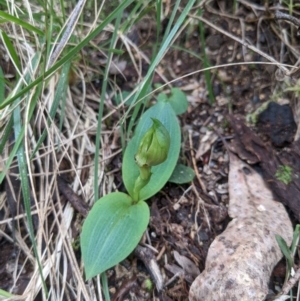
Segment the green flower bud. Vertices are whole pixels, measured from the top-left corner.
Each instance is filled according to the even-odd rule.
[[[165,161],[167,157],[170,145],[170,137],[169,133],[162,123],[158,119],[152,118],[153,123],[152,127],[146,132],[141,141],[135,158],[136,162],[139,167],[145,166],[149,166],[149,167],[157,165]]]

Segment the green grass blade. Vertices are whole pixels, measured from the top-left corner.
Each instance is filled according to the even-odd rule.
[[[292,243],[290,248],[293,255],[295,255],[296,250],[297,252],[297,248],[299,241],[300,229],[300,225],[298,225],[300,224],[296,225],[295,230],[293,236],[293,238]]]
[[[107,89],[107,83],[110,65],[113,56],[113,52],[109,52],[104,75],[104,76],[101,93],[100,100],[97,129],[95,147],[95,153],[94,166],[98,167],[99,157],[100,144],[101,130],[103,112],[105,97]],[[114,49],[115,45],[117,41],[117,34],[119,29],[120,23],[123,13],[123,11],[119,11],[119,13],[117,16],[115,24],[115,29],[112,35],[111,40],[110,47],[108,48]],[[95,202],[99,199],[98,193],[98,168],[94,168],[94,196]]]
[[[153,72],[148,78],[144,85],[139,94],[141,99],[143,99],[143,101],[137,102],[135,106],[131,117],[129,123],[127,131],[128,136],[129,136],[133,127],[141,107],[144,103],[144,98],[151,87],[152,80],[153,76]],[[135,100],[136,99],[132,100],[135,101]]]
[[[45,281],[43,277],[43,273],[41,264],[39,256],[35,239],[34,230],[31,212],[30,191],[30,187],[28,179],[28,173],[26,157],[24,147],[22,142],[17,150],[17,158],[19,170],[21,185],[25,211],[28,223],[29,231],[29,235],[32,243],[34,254],[36,258],[40,275],[42,279],[43,286],[46,297],[48,294],[47,289]],[[22,130],[21,119],[21,115],[20,106],[17,106],[14,110],[13,114],[14,120],[14,125],[15,137],[19,137]]]
[[[60,6],[62,14],[63,21],[67,20],[66,19],[65,5],[63,4],[66,3],[62,0],[59,0],[60,4]]]
[[[16,140],[12,150],[6,162],[4,169],[0,174],[0,183],[1,185],[3,181],[16,154],[19,147],[20,147],[24,134],[24,130],[22,127],[21,133],[20,131],[19,135]]]
[[[184,9],[180,15],[170,33],[164,40],[161,46],[160,50],[155,59],[151,65],[147,74],[147,75],[152,73],[158,63],[162,58],[168,47],[169,47],[172,40],[177,32],[178,32],[179,28],[184,21],[187,15],[194,4],[196,0],[189,0]]]
[[[2,68],[0,66],[0,100],[5,98],[5,80]]]
[[[276,240],[285,258],[286,258],[289,270],[290,272],[293,267],[294,263],[294,262],[293,258],[292,258],[290,249],[289,248],[286,243],[286,242],[280,235],[276,235]]]
[[[156,42],[154,46],[155,48],[154,53],[156,53],[156,50],[158,46],[160,33],[161,29],[161,25],[162,7],[162,0],[156,0]]]
[[[140,88],[137,93],[136,93],[132,103],[129,108],[129,109],[124,115],[124,119],[126,118],[129,112],[133,107],[135,105],[136,105],[137,100],[144,98],[151,82],[151,80],[150,80],[157,65],[161,60],[167,50],[170,46],[172,40],[176,34],[178,32],[179,28],[184,21],[191,8],[192,8],[195,2],[195,0],[189,0],[179,17],[176,21],[172,29],[169,34],[165,38],[162,44],[158,53],[155,57],[150,65],[147,73],[143,81],[140,85]],[[128,128],[128,135],[129,135],[132,129],[133,123],[132,121],[130,125]]]
[[[199,21],[199,28],[201,44],[203,58],[204,64],[204,68],[206,68],[210,67],[210,64],[206,53],[205,44],[206,42],[204,32],[204,26],[202,21]],[[212,84],[211,81],[210,71],[209,70],[205,70],[204,73],[206,83],[208,91],[209,100],[211,105],[215,102],[215,101]],[[202,11],[200,10],[199,9],[199,14],[202,15]]]
[[[101,275],[102,288],[103,290],[105,301],[110,301],[110,295],[108,287],[108,282],[106,272],[103,272]]]
[[[3,181],[17,152],[22,141],[24,137],[25,132],[23,127],[22,127],[18,137],[17,138],[6,162],[4,170],[0,173],[0,186]],[[29,111],[29,120],[31,120],[37,100],[40,94],[42,88],[42,84],[40,84],[35,94],[32,98]],[[6,140],[6,142],[8,138],[10,133],[9,128],[10,126],[12,130],[13,122],[13,116],[12,116],[8,124],[3,137],[7,136]],[[2,137],[0,146],[4,148],[5,144],[5,139],[3,138]],[[2,152],[2,148],[1,150],[0,154]]]
[[[53,21],[54,15],[55,14],[51,13],[53,9],[53,5],[47,1],[46,8],[47,13],[46,13],[44,26],[45,28],[46,34],[45,32],[46,45],[45,50],[43,55],[44,57],[43,71],[45,74],[46,70],[46,65],[48,61],[51,51],[52,43],[52,39],[54,27],[54,19]]]
[[[19,76],[21,73],[21,64],[17,54],[12,43],[11,43],[10,39],[4,31],[0,30],[0,35],[4,45],[14,65],[18,72],[17,76]]]
[[[10,293],[4,290],[0,289],[0,296],[8,298],[13,297],[15,296]]]
[[[166,29],[165,32],[163,39],[163,42],[168,38],[170,31],[172,25],[178,10],[180,4],[180,0],[177,0],[172,10],[172,14],[171,15]]]
[[[138,1],[135,6],[131,9],[128,17],[122,25],[120,30],[124,32],[131,29],[133,25],[137,23],[140,20],[152,10],[152,6],[151,1]]]
[[[0,173],[0,184],[2,183],[5,177],[7,172],[9,169],[12,162],[23,139],[24,135],[25,132],[23,127],[22,127],[18,137],[16,137],[16,140],[7,160],[5,166],[4,170]],[[30,121],[34,112],[34,111],[38,97],[39,97],[43,86],[41,82],[37,87],[36,91],[31,99],[29,111],[29,116],[28,120]],[[37,55],[33,58],[32,62],[33,70],[36,69],[40,61],[40,57]],[[25,76],[25,80],[28,81],[29,77],[29,73]],[[9,135],[10,131],[7,127],[7,133],[4,133],[4,135]],[[8,121],[13,123],[13,119],[10,121]],[[5,145],[3,141],[3,149]],[[1,142],[1,148],[2,146],[2,140]]]
[[[65,113],[66,105],[67,95],[68,81],[69,77],[67,77],[67,80],[65,84],[62,88],[61,100],[60,105],[60,116],[59,129],[61,133],[63,126],[65,117]]]
[[[196,58],[201,61],[203,61],[203,60],[202,56],[195,52],[189,49],[185,48],[181,46],[176,45],[172,45],[171,48],[177,50],[184,52],[185,52],[191,56]]]
[[[40,76],[35,80],[29,84],[19,92],[7,99],[0,103],[0,109],[3,109],[17,99],[21,97],[27,92],[29,91],[39,83],[52,74],[65,63],[70,60],[85,46],[101,32],[110,22],[116,18],[120,12],[121,12],[135,0],[128,0],[122,2],[108,17],[104,19],[102,23],[82,41],[77,45],[70,50],[67,54],[58,61],[50,68],[46,72]]]
[[[39,35],[42,36],[44,35],[44,32],[36,27],[18,18],[7,13],[2,10],[0,10],[0,18],[2,18],[1,22],[5,21],[14,23],[22,27],[28,31],[29,33],[34,32]]]
[[[7,124],[4,129],[4,132],[1,138],[0,143],[0,153],[1,155],[3,151],[6,144],[7,143],[12,130],[13,124],[13,120],[12,116],[11,116],[8,123]]]
[[[56,90],[54,96],[53,102],[49,113],[50,117],[47,118],[47,123],[48,127],[49,127],[56,114],[59,104],[62,99],[62,96],[65,95],[66,88],[68,84],[68,77],[71,63],[69,62],[68,62],[63,66],[60,78],[58,82]],[[37,150],[38,150],[45,139],[47,135],[47,128],[45,128],[37,143],[35,148],[31,156],[31,158],[33,158]],[[63,116],[60,117],[63,118]]]

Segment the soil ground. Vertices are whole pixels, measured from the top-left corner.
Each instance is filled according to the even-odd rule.
[[[160,73],[169,80],[178,79],[172,83],[172,87],[177,87],[186,93],[189,101],[188,111],[179,117],[182,131],[182,149],[180,161],[194,169],[196,176],[192,183],[183,185],[167,184],[161,192],[148,201],[151,211],[150,224],[141,244],[141,248],[151,250],[150,254],[135,252],[117,266],[107,272],[109,289],[113,301],[138,300],[188,300],[189,287],[197,274],[197,269],[203,270],[208,249],[213,239],[225,229],[229,219],[227,215],[228,195],[228,155],[220,139],[215,131],[227,139],[231,139],[232,131],[227,120],[228,114],[240,114],[248,121],[255,116],[255,112],[270,100],[289,105],[295,114],[297,99],[286,89],[297,84],[295,80],[278,81],[277,66],[263,63],[268,59],[220,32],[219,28],[253,46],[283,64],[296,65],[298,58],[300,39],[297,35],[295,26],[283,21],[276,20],[272,17],[275,7],[273,1],[222,1],[208,1],[203,11],[203,17],[218,28],[212,28],[204,23],[205,50],[211,66],[228,65],[211,70],[210,81],[215,102],[210,103],[204,71],[185,77],[181,76],[204,68],[203,49],[199,33],[199,20],[193,20],[185,33],[181,34],[160,64]],[[19,264],[25,255],[16,251],[11,252],[14,242],[2,237],[0,241],[0,288],[9,291],[14,284],[11,272],[17,255]],[[131,38],[145,54],[150,56],[155,32],[151,18],[139,21]],[[127,64],[122,75],[111,75],[111,80],[116,81],[121,89],[130,91],[134,86],[137,75],[131,61],[124,55]],[[110,173],[116,186],[120,191],[124,190],[121,175],[121,152],[113,157],[106,166],[106,171]],[[146,263],[152,259],[157,263],[164,282],[163,290],[159,292],[148,287],[150,279],[154,287],[160,281],[147,268]],[[270,292],[276,293],[276,285],[282,285],[285,275],[285,264],[283,260],[275,270],[270,285]],[[25,268],[14,290],[15,294],[22,294],[30,279],[31,268]],[[88,83],[88,94],[99,93],[101,78]],[[266,142],[272,145],[260,129],[254,123],[248,122],[249,126],[255,130]],[[82,218],[73,218],[73,237],[78,236],[77,223],[82,223]],[[0,213],[3,217],[12,216],[7,205]],[[81,176],[83,184],[87,182],[90,173],[87,169]],[[156,74],[153,81],[156,84],[165,82]],[[96,104],[91,99],[86,99],[90,107],[95,110]],[[81,86],[75,82],[73,93],[79,93]],[[13,236],[8,228],[2,229],[8,236]],[[147,71],[148,64],[143,60],[143,72]],[[115,114],[110,122],[114,123],[119,117]],[[70,295],[66,300],[76,300],[75,296]],[[80,249],[75,254],[80,261]],[[70,174],[69,184],[74,175]],[[169,87],[163,91],[169,93]],[[39,295],[35,300],[41,300]],[[288,141],[284,146],[289,147]]]

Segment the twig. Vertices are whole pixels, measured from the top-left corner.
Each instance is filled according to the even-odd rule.
[[[292,16],[288,14],[280,12],[281,11],[276,11],[274,15],[275,19],[280,20],[284,20],[289,21],[295,25],[299,27],[300,25],[300,20],[295,17]]]
[[[58,175],[57,180],[58,188],[59,190],[79,213],[80,213],[85,217],[86,217],[89,211],[89,207],[87,203],[85,203],[81,196],[77,195],[72,189],[73,188],[69,187],[66,181],[63,177],[59,176]]]
[[[151,276],[155,283],[158,292],[160,292],[163,288],[163,278],[157,263],[155,257],[151,251],[151,250],[145,247],[141,247],[139,244],[134,251],[135,256],[137,256],[144,264],[148,270]]]
[[[289,279],[283,287],[279,295],[279,296],[286,295],[288,294],[291,289],[295,286],[296,282],[300,280],[300,266],[295,273],[294,276]]]
[[[199,184],[204,193],[207,193],[207,191],[205,183],[204,183],[200,174],[198,170],[195,157],[195,152],[194,154],[192,139],[191,132],[189,132],[189,135],[190,151],[192,159],[193,168],[197,178]]]
[[[288,14],[278,11],[276,11],[274,15],[275,19],[279,20],[283,20],[288,21],[292,23],[296,26],[298,27],[297,30],[297,36],[300,36],[300,20],[297,18]]]

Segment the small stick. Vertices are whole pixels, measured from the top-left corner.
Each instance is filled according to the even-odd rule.
[[[280,20],[285,20],[290,22],[297,26],[298,28],[297,32],[297,36],[299,36],[300,34],[300,20],[297,18],[288,14],[278,11],[276,11],[274,15],[275,19]]]
[[[84,202],[83,198],[74,192],[63,177],[59,176],[57,178],[58,189],[65,197],[71,204],[75,209],[85,217],[87,216],[90,208],[89,208],[88,204]]]
[[[155,257],[151,251],[151,250],[145,247],[141,247],[139,244],[134,251],[135,256],[142,261],[148,270],[156,286],[158,292],[162,291],[164,284],[163,278],[158,265]]]
[[[287,295],[291,289],[295,286],[296,282],[300,280],[300,268],[298,268],[295,273],[293,277],[290,278],[282,288],[282,290],[278,296]]]
[[[193,168],[197,178],[198,182],[199,183],[201,188],[204,193],[207,193],[207,191],[206,187],[198,170],[196,161],[195,156],[195,154],[193,148],[193,144],[192,139],[191,132],[189,132],[189,135],[190,151],[192,159]]]

